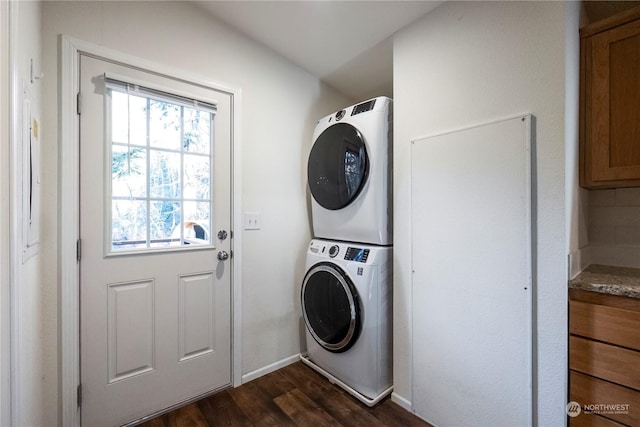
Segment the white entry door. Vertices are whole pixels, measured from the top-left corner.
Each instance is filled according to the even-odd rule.
[[[80,330],[82,399],[81,410],[82,424],[88,426],[108,426],[125,424],[231,384],[231,310],[230,211],[231,94],[198,85],[82,55],[80,73],[80,224],[81,250],[80,273]]]

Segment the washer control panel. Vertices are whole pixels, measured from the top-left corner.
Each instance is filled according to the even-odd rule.
[[[344,257],[345,260],[366,263],[369,255],[369,249],[365,249],[353,247],[348,247]]]
[[[313,240],[308,248],[310,252],[317,255],[328,258],[343,259],[346,261],[352,261],[362,263],[366,263],[370,255],[370,249],[368,248],[346,246],[348,245],[335,242],[329,242],[317,240]]]

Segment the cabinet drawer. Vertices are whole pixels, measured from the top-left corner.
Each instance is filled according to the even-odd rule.
[[[570,369],[571,369],[632,388],[640,390],[640,352],[582,338],[571,335],[569,342],[570,357]]]
[[[628,413],[613,413],[601,414],[605,417],[624,424],[636,426],[640,424],[640,393],[633,390],[573,371],[570,371],[570,400],[578,403],[582,406],[587,405],[627,405]],[[583,417],[586,414],[582,414],[575,418]]]
[[[640,350],[640,312],[618,308],[586,303],[578,301],[569,301],[569,325],[570,333],[629,348]]]

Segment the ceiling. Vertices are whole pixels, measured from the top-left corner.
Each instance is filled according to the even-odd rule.
[[[195,1],[201,8],[225,23],[273,50],[355,100],[360,100],[380,95],[392,96],[392,43],[390,37],[397,31],[440,5],[443,1],[409,1],[405,0],[387,1],[370,1],[366,0],[352,1],[263,1]]]
[[[196,4],[204,11],[253,39],[263,44],[355,100],[360,100],[380,95],[392,96],[393,84],[392,35],[396,32],[442,4],[444,0],[250,0],[194,0]],[[593,22],[634,6],[639,5],[640,1],[597,1],[583,1],[589,22]]]

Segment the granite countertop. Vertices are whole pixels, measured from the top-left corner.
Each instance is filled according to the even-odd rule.
[[[593,264],[589,266],[577,276],[573,279],[569,281],[569,288],[579,289],[583,290],[636,298],[640,298],[640,269],[635,268],[617,267]]]

